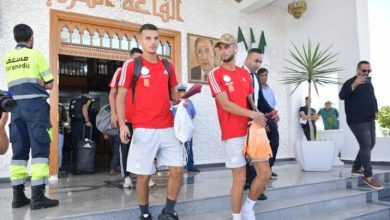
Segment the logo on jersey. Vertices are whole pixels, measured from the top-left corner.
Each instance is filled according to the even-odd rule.
[[[141,72],[142,75],[148,75],[149,73],[149,69],[145,67],[142,67]]]
[[[168,74],[167,70],[164,70],[164,74],[167,75],[168,75]]]
[[[231,77],[227,75],[225,75],[224,74],[223,79],[226,83],[229,83],[231,81]]]

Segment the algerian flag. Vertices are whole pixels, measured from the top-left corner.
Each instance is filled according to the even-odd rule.
[[[258,50],[259,48],[263,53],[263,58],[262,67],[269,69],[270,65],[269,55],[266,45],[267,47],[267,44],[265,38],[264,31],[262,31],[261,36],[259,42]]]
[[[250,49],[255,48],[256,48],[255,36],[254,35],[252,28],[250,28],[251,41],[250,48]]]
[[[238,50],[236,56],[236,65],[242,67],[244,63],[247,55],[247,50],[248,48],[244,37],[240,27],[239,26],[237,41]]]

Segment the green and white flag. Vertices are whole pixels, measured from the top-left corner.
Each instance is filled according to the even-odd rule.
[[[270,68],[270,63],[269,52],[267,48],[267,45],[264,33],[264,31],[262,31],[261,36],[259,42],[258,50],[259,48],[263,53],[263,61],[261,67],[264,67],[268,69]]]
[[[251,41],[250,48],[250,49],[255,48],[256,48],[255,36],[254,35],[252,28],[250,28]]]
[[[237,42],[238,50],[236,54],[236,65],[242,67],[244,63],[247,55],[247,50],[248,48],[244,37],[240,27],[239,26],[238,33]]]

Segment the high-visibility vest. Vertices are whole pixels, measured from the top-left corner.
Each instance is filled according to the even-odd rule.
[[[24,45],[18,45],[17,47],[6,54],[3,59],[3,62],[5,69],[8,87],[9,91],[15,100],[28,99],[36,98],[41,97],[47,98],[49,95],[45,88],[44,88],[38,84],[38,80],[42,79],[45,83],[49,83],[53,81],[53,75],[49,71],[48,63],[46,61],[42,53],[36,50],[28,48]]]

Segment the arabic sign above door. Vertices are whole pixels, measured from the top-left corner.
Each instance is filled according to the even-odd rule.
[[[66,9],[70,10],[74,8],[78,4],[84,3],[90,8],[94,8],[98,5],[106,7],[120,7],[126,10],[134,12],[139,13],[150,15],[157,16],[161,18],[163,22],[168,22],[171,20],[176,20],[182,22],[185,20],[181,17],[180,11],[182,2],[181,0],[47,0],[47,6],[52,6],[53,1],[63,4],[67,4]]]

